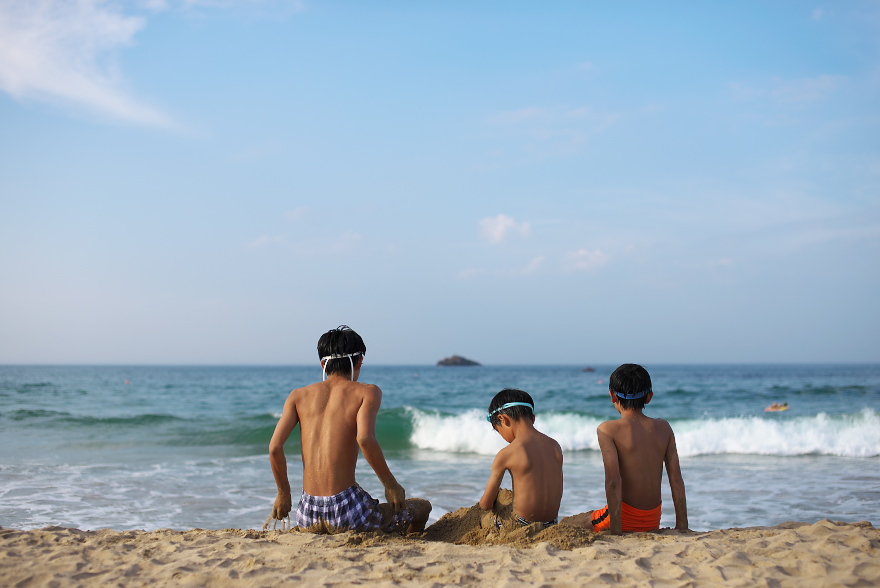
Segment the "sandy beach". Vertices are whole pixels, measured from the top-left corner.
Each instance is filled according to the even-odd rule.
[[[346,532],[333,535],[294,532],[239,530],[86,531],[59,527],[30,530],[0,529],[0,575],[5,586],[273,586],[288,582],[325,586],[361,583],[372,585],[530,585],[581,586],[590,583],[626,586],[867,586],[880,584],[880,532],[868,522],[845,523],[822,520],[811,524],[792,522],[776,526],[681,533],[671,529],[616,537],[594,533],[564,522],[547,529],[507,525],[500,531],[485,526],[486,516],[475,506],[447,514],[424,533],[405,536]]]

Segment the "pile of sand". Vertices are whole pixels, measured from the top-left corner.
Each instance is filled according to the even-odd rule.
[[[446,514],[438,521],[426,529],[423,538],[427,540],[470,545],[507,545],[523,547],[542,542],[546,542],[559,549],[572,549],[589,545],[594,541],[597,535],[581,526],[570,524],[573,518],[566,519],[563,523],[546,528],[537,523],[524,527],[513,521],[513,491],[501,488],[496,504],[496,510],[493,514],[482,510],[478,505],[468,508],[461,508],[452,513]],[[496,520],[501,523],[501,529],[496,524]]]

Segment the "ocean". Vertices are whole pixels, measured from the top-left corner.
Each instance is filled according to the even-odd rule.
[[[89,529],[260,528],[271,510],[276,490],[267,455],[268,443],[289,391],[322,378],[318,364],[307,366],[0,366],[0,526],[27,529],[56,525]],[[772,525],[792,520],[812,522],[822,519],[880,522],[880,365],[649,365],[655,396],[645,414],[669,420],[675,432],[687,491],[690,525],[693,530]],[[360,380],[379,385],[385,394],[376,432],[390,466],[409,495],[427,498],[435,505],[431,520],[479,500],[489,475],[493,456],[505,443],[484,419],[491,397],[505,386],[528,391],[536,401],[537,428],[555,438],[563,448],[565,485],[561,517],[604,506],[604,474],[595,432],[598,423],[618,416],[608,396],[608,379],[615,366],[595,364],[593,372],[582,372],[582,366],[483,366],[479,367],[375,366],[365,363]],[[302,483],[297,429],[286,447],[295,501]],[[383,497],[381,485],[363,458],[358,465],[358,481],[375,497]],[[664,526],[675,525],[671,497],[664,481]],[[775,401],[790,403],[788,412],[765,413],[763,409]]]

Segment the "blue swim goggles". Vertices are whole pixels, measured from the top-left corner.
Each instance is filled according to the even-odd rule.
[[[647,395],[652,391],[651,388],[639,392],[628,394],[614,391],[618,398],[626,400],[632,400],[639,399]]]
[[[505,409],[516,406],[525,406],[531,409],[534,414],[534,405],[524,402],[511,402],[505,404],[491,412],[486,416],[487,420],[491,425],[492,421],[492,417],[497,413]]]

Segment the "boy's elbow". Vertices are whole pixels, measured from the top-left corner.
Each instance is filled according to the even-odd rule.
[[[482,497],[479,503],[480,508],[486,511],[490,511],[493,509],[494,505],[494,501],[490,502],[486,497]]]
[[[620,489],[621,485],[621,480],[620,476],[615,476],[617,477],[606,478],[605,484],[606,492],[616,492]]]
[[[369,446],[376,442],[375,436],[371,435],[358,435],[356,438],[358,445],[362,448]]]
[[[669,483],[672,488],[678,487],[684,490],[684,482],[683,477],[680,471],[668,475]]]
[[[284,456],[284,444],[273,441],[274,442],[270,442],[269,449],[269,455],[276,458]]]

